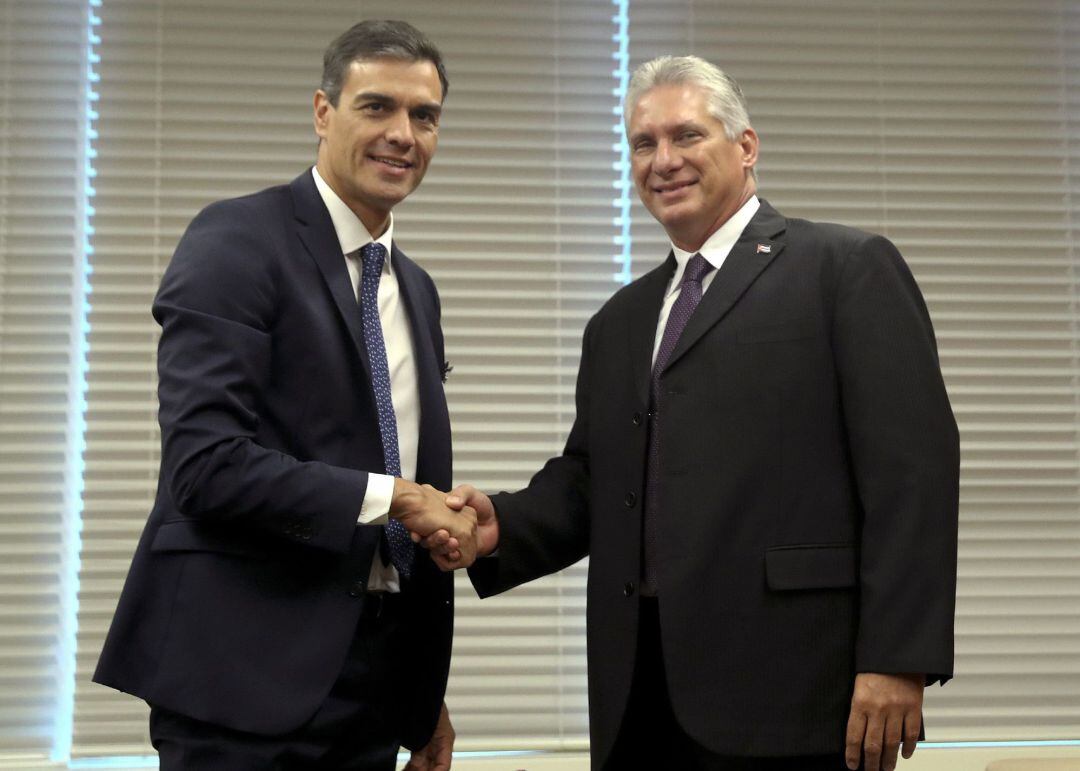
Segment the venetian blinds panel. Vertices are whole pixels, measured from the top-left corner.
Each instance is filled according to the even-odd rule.
[[[441,291],[448,357],[454,368],[447,385],[455,439],[455,478],[489,490],[516,489],[562,446],[573,412],[573,389],[581,332],[589,314],[614,290],[613,126],[615,28],[611,1],[515,2],[321,2],[316,11],[290,0],[224,0],[220,2],[109,0],[102,9],[98,188],[91,320],[87,455],[74,756],[150,754],[144,705],[89,682],[130,558],[154,496],[159,459],[155,388],[155,349],[158,331],[149,314],[150,301],[175,244],[195,212],[210,201],[290,180],[315,160],[310,100],[319,78],[322,50],[335,35],[360,18],[406,18],[427,33],[445,53],[451,84],[435,160],[421,189],[395,211],[395,236],[404,250],[430,271]],[[479,602],[461,579],[454,665],[448,698],[462,749],[581,747],[587,734],[584,668],[584,569],[579,566],[502,598]]]
[[[663,53],[696,53],[722,66],[743,85],[761,141],[760,193],[787,215],[842,222],[885,234],[901,248],[922,287],[934,319],[944,373],[961,431],[963,450],[955,682],[927,693],[926,718],[932,740],[1076,739],[1080,724],[1080,474],[1077,443],[1078,327],[1077,305],[1078,145],[1080,138],[1080,14],[1075,3],[1046,0],[1017,4],[993,0],[850,2],[635,0],[631,17],[631,65]],[[664,257],[668,242],[641,206],[634,211],[635,269],[639,274]]]
[[[51,748],[55,714],[62,711],[71,650],[65,579],[76,530],[72,521],[76,508],[73,452],[77,452],[78,359],[81,339],[84,156],[86,117],[86,3],[75,0],[0,3],[0,753],[41,755]]]

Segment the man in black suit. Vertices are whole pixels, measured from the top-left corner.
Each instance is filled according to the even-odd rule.
[[[427,559],[418,559],[410,535],[446,529],[467,560],[475,529],[475,511],[451,512],[432,487],[447,489],[451,482],[450,429],[442,382],[445,368],[438,296],[431,278],[396,247],[391,209],[419,185],[435,150],[447,79],[439,52],[418,30],[403,22],[362,22],[335,39],[325,54],[322,85],[313,98],[318,163],[289,184],[209,206],[191,222],[165,274],[152,311],[162,327],[158,358],[162,459],[157,499],[137,549],[94,680],[142,697],[151,705],[151,737],[165,769],[393,769],[400,745],[414,749],[410,769],[448,768],[454,737],[444,702],[452,627],[452,582]]]
[[[793,769],[894,768],[900,746],[909,757],[920,737],[923,685],[949,679],[952,670],[959,457],[957,431],[941,376],[931,323],[921,294],[896,248],[884,238],[848,228],[784,217],[755,194],[758,141],[736,82],[697,57],[664,57],[637,69],[624,107],[633,175],[641,200],[670,236],[672,250],[662,265],[618,292],[590,321],[584,333],[574,423],[563,454],[549,461],[524,491],[488,497],[470,487],[457,488],[447,503],[474,505],[480,516],[481,556],[470,573],[480,595],[492,595],[590,556],[587,617],[592,760],[594,768]],[[468,564],[452,552],[450,535],[437,532],[425,540],[444,569]]]

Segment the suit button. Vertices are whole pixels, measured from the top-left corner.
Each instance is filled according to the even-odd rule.
[[[643,420],[643,415],[639,412],[635,412],[632,419],[633,425],[638,426],[642,425]]]
[[[624,501],[626,508],[632,508],[636,503],[636,496],[634,492],[628,492],[625,497]]]
[[[353,597],[360,597],[364,595],[366,588],[364,581],[357,580],[353,583],[349,590],[349,595]]]
[[[626,582],[624,586],[623,592],[625,597],[631,597],[635,591],[635,587],[633,582]]]

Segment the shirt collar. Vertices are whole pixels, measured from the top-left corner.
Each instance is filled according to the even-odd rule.
[[[373,242],[381,244],[386,250],[387,255],[384,271],[389,270],[393,229],[393,216],[391,211],[388,225],[384,233],[377,238],[373,238],[359,218],[323,179],[314,165],[312,173],[318,191],[329,212],[343,254],[348,255]]]
[[[679,288],[686,265],[692,255],[699,252],[706,261],[718,270],[722,265],[742,233],[760,207],[760,202],[755,194],[716,231],[711,235],[697,252],[688,252],[679,248],[672,243],[671,247],[677,263],[673,277],[666,294],[669,295]]]

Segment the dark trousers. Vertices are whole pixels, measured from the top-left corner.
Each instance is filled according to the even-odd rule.
[[[642,597],[635,667],[629,700],[622,724],[610,757],[604,764],[603,771],[634,771],[638,769],[678,769],[682,771],[848,771],[842,754],[771,758],[719,756],[699,744],[682,730],[672,710],[663,664],[657,598]]]
[[[152,743],[159,753],[161,771],[321,771],[353,769],[357,771],[394,771],[408,698],[394,687],[394,677],[406,664],[399,653],[405,648],[397,596],[368,597],[344,666],[324,703],[308,723],[287,734],[273,737],[251,734],[196,720],[151,705],[150,732]]]

